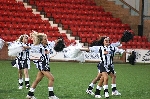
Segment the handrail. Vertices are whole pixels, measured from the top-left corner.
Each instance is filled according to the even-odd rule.
[[[120,1],[131,9],[138,13],[139,14],[141,13],[133,7],[123,0],[120,0]]]

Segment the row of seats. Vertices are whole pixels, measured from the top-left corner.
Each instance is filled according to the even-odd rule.
[[[116,33],[116,35],[120,34],[124,34],[122,33],[126,30],[122,29],[112,29],[98,28],[90,27],[92,28],[87,28],[77,27],[79,28],[75,27],[71,27],[72,33],[77,32],[83,32],[96,33],[102,33],[106,35],[111,34],[115,35]],[[132,31],[131,32],[132,34]]]
[[[3,34],[0,34],[0,36],[3,40],[8,41],[14,41],[19,38],[20,35],[25,34],[31,35],[29,34],[33,31],[15,31],[14,35],[13,32],[9,33],[5,34],[7,33]],[[64,39],[68,39],[65,33],[61,33],[57,32],[54,33],[50,32],[48,33],[44,33],[47,34],[48,38],[55,38],[53,37],[57,38],[55,40],[60,37],[62,37]]]
[[[54,2],[48,3],[44,3],[40,2],[35,4],[37,5],[35,6],[39,6],[37,8],[41,11],[43,10],[41,8],[45,7],[43,8],[45,9],[49,9],[47,8],[52,9],[53,9],[57,7],[59,9],[66,9],[67,8],[77,10],[75,9],[80,9],[82,11],[87,11],[87,10],[91,11],[95,11],[104,12],[104,9],[100,6],[92,6],[85,4],[87,5],[83,5],[71,4],[63,3],[65,4],[53,3]]]
[[[91,0],[92,1],[88,0],[62,0],[64,1],[60,0],[49,0],[47,1],[43,1],[46,3],[52,3],[54,6],[54,3],[59,4],[68,4],[81,5],[92,5],[90,6],[95,5],[97,4],[95,2]],[[38,4],[42,2],[40,1],[42,0],[30,0],[29,2],[33,4],[37,3],[35,4],[39,3]],[[43,4],[43,3],[41,4],[45,5],[47,4]]]
[[[0,22],[3,22],[2,26],[3,25],[7,25],[8,22],[8,24],[11,23],[21,24],[24,23],[33,24],[37,24],[42,25],[40,24],[45,24],[45,26],[49,25],[49,21],[47,20],[43,20],[39,18],[39,20],[35,19],[25,18],[20,18],[16,17],[18,18],[12,17],[14,18],[7,17],[3,17],[5,18],[0,17]]]
[[[41,18],[40,14],[33,14],[31,11],[29,12],[20,13],[16,12],[18,10],[14,11],[10,11],[0,10],[1,14],[0,18],[1,17],[6,18],[14,18],[12,17],[16,18],[20,18],[24,17],[25,18],[32,19],[33,18],[34,19],[38,17],[39,18]]]
[[[57,27],[49,28],[51,27],[45,27],[45,28],[41,26],[36,26],[38,27],[34,26],[30,26],[28,25],[25,27],[18,26],[16,27],[0,27],[0,28],[4,28],[2,29],[0,29],[0,33],[3,34],[7,33],[10,34],[15,32],[13,31],[19,30],[20,31],[24,31],[24,30],[28,31],[35,30],[43,31],[44,33],[49,32],[54,32],[52,31],[56,32],[54,31],[59,32]],[[3,31],[3,29],[4,29],[4,30]],[[16,34],[17,34],[17,33],[16,32]]]
[[[87,26],[91,27],[94,26],[96,28],[104,28],[102,27],[106,28],[117,29],[130,30],[130,26],[127,24],[112,23],[100,22],[102,23],[98,22],[87,22],[89,21],[85,22],[87,21],[80,22],[80,20],[76,21],[62,21],[63,26],[64,25],[67,25],[71,27],[72,24],[76,25],[73,27],[78,27],[85,26],[83,27]]]
[[[49,22],[47,21],[49,20],[44,20],[38,19],[40,20],[32,19],[25,19],[21,18],[23,19],[19,18],[12,18],[8,19],[10,18],[4,18],[3,21],[1,17],[0,19],[1,25],[1,27],[8,27],[6,26],[11,27],[15,27],[19,25],[19,27],[23,27],[21,26],[26,27],[28,27],[25,25],[31,25],[33,27],[34,26],[38,27],[39,26],[46,26],[43,28],[47,27],[47,29],[49,25],[50,26]]]
[[[79,11],[76,9],[70,9],[64,8],[66,9],[63,8],[59,9],[51,8],[47,7],[49,8],[44,8],[44,11],[47,13],[51,13],[64,14],[73,14],[80,15],[93,16],[101,16],[99,15],[104,16],[110,16],[111,18],[112,14],[108,12],[100,11],[96,12],[98,11],[86,10],[79,10]],[[37,7],[39,8],[37,9],[41,11],[42,7],[41,8]]]
[[[63,35],[63,34],[61,34],[59,33],[58,35],[53,34],[53,35],[51,34],[51,36],[47,34],[48,35],[48,39],[49,41],[53,41],[59,38],[58,37],[62,37],[64,39],[65,43],[66,46],[68,46],[76,41],[73,39],[73,40],[70,40],[66,37],[66,34]],[[1,33],[0,36],[4,40],[9,42],[10,41],[11,42],[17,40],[21,34],[22,35],[21,33],[20,35],[2,35]],[[29,40],[30,43],[32,43],[32,41],[31,40]],[[65,36],[64,35],[65,35]]]
[[[132,42],[132,44],[131,45],[127,44],[124,44],[124,42],[122,47],[125,49],[127,48],[138,49],[136,48],[141,49],[150,49],[150,42]]]
[[[85,20],[90,21],[95,21],[99,22],[103,21],[108,22],[112,22],[121,23],[121,20],[118,18],[114,18],[110,15],[108,14],[107,16],[107,13],[104,13],[98,16],[92,16],[95,14],[89,15],[90,14],[86,15],[82,14],[79,15],[74,13],[75,14],[67,14],[61,13],[63,14],[59,13],[53,13],[49,14],[49,15],[55,18],[56,19],[64,19],[68,20],[66,19],[70,20],[74,20],[87,21]],[[48,13],[46,14],[47,16],[48,14]]]
[[[26,8],[20,5],[21,6],[8,6],[0,5],[0,10],[8,11],[6,10],[12,11],[23,12],[21,11],[27,12],[31,12],[33,10],[30,8]],[[2,8],[2,6],[3,6],[3,7]]]
[[[11,6],[12,5],[16,6],[21,5],[23,6],[23,3],[19,1],[16,2],[16,0],[0,0],[0,4],[3,4],[4,6],[9,5]]]
[[[148,42],[147,38],[144,36],[139,39],[134,39],[134,38],[128,42],[127,43],[123,42],[123,45],[128,45],[132,46],[136,44],[142,45],[146,45]],[[100,36],[105,36],[105,34],[101,33],[94,34],[86,32],[81,33],[83,32],[79,32],[79,34],[78,34],[80,38],[94,38],[98,39],[99,36],[102,35]],[[122,35],[122,34],[119,35],[107,34],[108,38],[109,36],[113,42],[119,41],[121,39]]]

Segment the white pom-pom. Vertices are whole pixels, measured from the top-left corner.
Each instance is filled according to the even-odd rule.
[[[14,43],[12,43],[12,44],[8,46],[8,56],[18,56],[19,53],[23,51],[22,45],[16,42]]]

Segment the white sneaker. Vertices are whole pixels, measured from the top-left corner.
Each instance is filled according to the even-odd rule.
[[[11,67],[17,67],[16,64]]]
[[[101,96],[99,95],[95,95],[95,98],[101,98]]]
[[[29,89],[30,87],[30,85],[28,83],[26,86],[26,89]]]
[[[112,92],[112,95],[115,95],[118,96],[122,94],[120,93],[116,90]]]
[[[18,89],[23,89],[23,86],[19,86]]]
[[[55,96],[52,96],[48,97],[48,99],[59,99],[59,98]]]
[[[104,96],[106,97],[104,98],[109,98],[109,93],[107,92],[105,92]]]
[[[89,94],[93,96],[96,95],[91,91],[93,90],[88,90],[87,88],[86,93]]]
[[[33,96],[31,96],[27,95],[26,98],[29,99],[37,99]]]

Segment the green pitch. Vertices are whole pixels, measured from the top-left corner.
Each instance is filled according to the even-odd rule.
[[[94,97],[89,95],[85,93],[85,91],[92,80],[96,75],[97,73],[97,66],[96,68],[97,63],[83,63],[83,64],[75,62],[52,62],[50,63],[51,71],[55,79],[54,84],[54,91],[56,95],[57,96],[61,99],[95,99]],[[118,91],[123,95],[119,96],[111,96],[111,88],[110,84],[111,78],[109,78],[109,86],[110,98],[108,99],[150,99],[150,64],[137,64],[133,66],[129,64],[115,64],[115,69],[117,73],[117,87]],[[25,87],[21,90],[18,89],[18,75],[17,68],[12,67],[10,63],[10,61],[0,61],[0,99],[25,99],[26,95],[27,95],[28,91]],[[48,87],[47,89],[48,82],[47,78],[44,78],[39,84],[36,89],[35,92],[35,97],[38,99],[48,99]],[[30,79],[30,83],[31,85],[36,76],[37,71],[38,71],[35,67],[35,66],[32,62],[30,71],[29,69]],[[104,99],[103,93],[103,89],[101,92],[102,98],[103,99]],[[95,91],[95,87],[94,90],[92,91]]]

